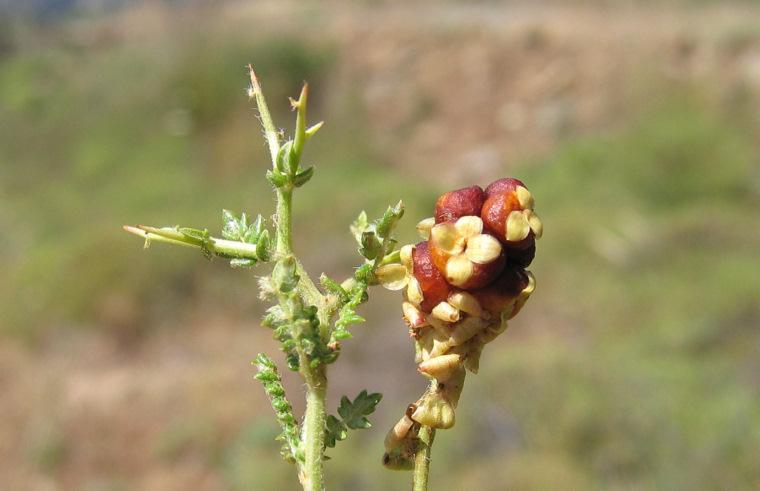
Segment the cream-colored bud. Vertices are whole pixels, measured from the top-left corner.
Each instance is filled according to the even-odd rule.
[[[448,298],[449,303],[458,309],[469,314],[484,318],[488,318],[489,314],[481,307],[480,303],[474,295],[463,291],[457,291],[450,294]]]
[[[463,237],[451,223],[445,222],[435,225],[430,232],[430,237],[434,246],[438,248],[442,251],[449,254],[457,254],[463,251],[466,243],[465,237]]]
[[[471,278],[474,272],[474,267],[472,262],[463,254],[459,254],[450,258],[446,265],[446,270],[445,272],[446,278],[451,285],[458,286],[464,284]]]
[[[536,281],[534,276],[532,272],[525,270],[528,277],[528,283],[525,288],[521,291],[520,296],[529,296],[535,289],[536,285]]]
[[[446,354],[426,361],[419,364],[418,369],[422,374],[432,377],[441,382],[445,382],[450,378],[453,373],[461,367],[463,359],[463,356],[459,354]]]
[[[433,316],[443,321],[448,322],[455,322],[459,320],[460,316],[459,310],[449,303],[444,301],[435,306],[431,312]]]
[[[467,215],[459,218],[455,223],[455,227],[461,237],[471,237],[482,233],[483,227],[483,222],[480,216]]]
[[[517,186],[515,190],[518,198],[518,202],[523,209],[533,209],[535,205],[535,201],[534,198],[528,189],[522,186]]]
[[[479,370],[479,364],[484,345],[481,343],[476,343],[470,342],[468,348],[467,356],[464,360],[463,364],[466,369],[475,374],[477,374]]]
[[[499,241],[493,236],[484,234],[480,234],[468,239],[465,253],[468,259],[473,262],[480,264],[487,264],[495,260],[501,255],[502,247]]]
[[[426,317],[427,322],[433,327],[434,331],[434,338],[441,340],[447,340],[450,338],[452,330],[452,323],[447,321],[442,320],[434,316],[431,315]]]
[[[470,316],[457,323],[452,329],[452,334],[449,341],[453,346],[457,346],[467,341],[484,329],[489,325],[489,321],[475,316]]]
[[[512,211],[508,216],[505,224],[506,230],[506,241],[516,242],[525,239],[528,235],[531,229],[527,219],[524,213],[520,211]]]
[[[417,403],[417,409],[411,414],[411,419],[423,425],[439,429],[448,429],[454,426],[455,422],[455,412],[452,404],[439,393],[426,393]]]
[[[412,277],[409,279],[406,292],[407,300],[413,304],[418,306],[424,300],[424,296],[419,282],[416,278]]]
[[[435,225],[435,217],[431,217],[421,221],[416,225],[416,229],[418,233],[422,238],[427,240],[429,238],[432,227]]]
[[[543,226],[541,221],[539,217],[531,210],[525,211],[528,223],[536,238],[541,238],[543,231]]]
[[[428,351],[428,359],[433,359],[437,357],[441,356],[447,353],[454,345],[451,343],[449,338],[443,339],[436,336],[432,339],[431,347]]]
[[[402,246],[399,252],[400,262],[411,271],[413,264],[413,252],[416,246],[409,244]]]
[[[408,302],[403,302],[402,307],[403,314],[406,321],[408,322],[409,326],[413,329],[421,327],[427,324],[424,314],[416,307],[412,303]]]
[[[384,444],[386,451],[391,452],[398,444],[404,440],[414,423],[406,414],[394,426],[389,432],[384,440]]]
[[[395,291],[403,289],[408,283],[407,269],[401,264],[395,263],[382,266],[375,271],[376,276],[384,288]]]

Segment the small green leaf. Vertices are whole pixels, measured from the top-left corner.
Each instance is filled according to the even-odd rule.
[[[287,175],[291,174],[291,170],[290,168],[291,164],[293,143],[292,141],[288,141],[283,144],[280,148],[277,155],[276,162],[276,170],[282,174]]]
[[[335,340],[339,340],[351,338],[354,336],[342,326],[338,327],[336,327],[331,336],[331,338]]]
[[[188,228],[179,228],[178,231],[187,237],[199,240],[203,242],[208,241],[210,237],[210,233],[208,229],[201,230],[199,229]]]
[[[249,234],[250,232],[252,238],[256,238],[260,237],[263,232],[265,232],[264,225],[264,220],[262,216],[258,215],[254,223],[250,225],[249,230]],[[247,222],[247,216],[246,219]],[[254,242],[249,242],[252,243]]]
[[[240,227],[240,222],[237,216],[232,212],[223,208],[223,220],[222,235],[225,239],[232,240],[238,240],[241,234]]]
[[[346,291],[342,288],[340,284],[328,277],[323,273],[320,277],[320,283],[327,292],[337,296],[344,302],[349,302],[349,297]]]
[[[378,238],[377,234],[371,230],[366,230],[361,237],[361,244],[360,253],[368,259],[375,259],[379,255],[382,250],[382,244]]]
[[[296,372],[299,371],[300,366],[298,354],[291,354],[286,357],[286,364],[289,370]]]
[[[266,176],[267,181],[275,187],[280,188],[284,186],[288,183],[288,179],[286,175],[282,174],[279,170],[272,171],[267,169]]]
[[[296,273],[296,267],[295,260],[291,255],[278,261],[272,271],[272,277],[280,292],[286,293],[292,291],[297,285],[300,278]]]
[[[255,265],[257,261],[254,259],[236,258],[232,258],[230,262],[231,267],[238,268],[249,268]]]
[[[393,231],[396,225],[404,213],[403,203],[399,202],[395,207],[389,207],[383,216],[379,221],[377,225],[377,235],[384,239],[389,237]]]
[[[382,398],[382,394],[378,393],[368,394],[365,388],[352,402],[345,396],[342,397],[340,406],[338,412],[341,417],[348,428],[355,429],[365,429],[371,426],[366,416],[375,411],[377,405]]]
[[[256,246],[256,254],[261,261],[268,261],[270,256],[270,251],[271,243],[268,230],[264,229],[265,230],[261,231],[257,239]]]
[[[357,218],[350,227],[351,232],[354,236],[357,242],[361,245],[361,239],[362,235],[366,230],[368,226],[368,220],[366,212],[362,211]]]
[[[309,181],[313,175],[315,169],[313,165],[307,169],[297,174],[293,178],[293,184],[295,187],[299,187]]]

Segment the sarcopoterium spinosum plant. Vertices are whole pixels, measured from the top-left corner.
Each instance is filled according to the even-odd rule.
[[[535,257],[535,240],[542,235],[542,223],[533,211],[534,199],[523,183],[507,177],[491,183],[484,191],[477,185],[443,194],[437,201],[434,216],[419,223],[416,228],[425,240],[417,244],[402,246],[399,256],[400,262],[383,266],[375,272],[384,286],[393,290],[403,290],[402,311],[415,344],[415,357],[419,372],[431,380],[429,387],[419,400],[409,405],[404,415],[386,436],[383,463],[393,469],[415,469],[415,489],[425,489],[430,448],[436,429],[449,429],[455,424],[455,410],[463,387],[466,370],[477,373],[483,347],[506,330],[508,321],[520,311],[535,287],[534,277],[526,268]]]
[[[292,223],[292,192],[312,179],[314,167],[301,168],[304,145],[323,124],[306,127],[307,84],[292,105],[296,112],[295,134],[288,140],[276,129],[255,73],[249,65],[251,83],[248,94],[256,102],[273,166],[265,175],[276,194],[276,212],[271,220],[223,210],[222,237],[213,237],[206,228],[126,226],[126,230],[144,238],[146,247],[153,241],[198,248],[209,259],[215,256],[229,259],[233,267],[249,267],[266,262],[272,269],[259,282],[261,298],[272,303],[261,325],[271,328],[285,355],[287,368],[300,374],[306,388],[306,408],[300,424],[285,393],[276,363],[264,353],[255,357],[256,378],[262,382],[281,426],[282,456],[296,466],[300,482],[305,490],[324,490],[325,451],[347,437],[347,430],[369,428],[368,415],[374,412],[382,396],[363,389],[353,400],[343,395],[336,414],[328,414],[326,405],[327,367],[338,359],[342,340],[351,337],[348,326],[363,321],[355,309],[367,300],[369,287],[380,284],[393,290],[403,290],[402,312],[414,340],[419,371],[432,381],[420,400],[410,405],[402,419],[392,428],[385,441],[384,465],[392,469],[414,469],[414,490],[426,490],[431,447],[436,429],[452,428],[466,370],[476,372],[483,347],[506,329],[508,320],[518,313],[535,286],[533,276],[526,269],[535,255],[535,239],[541,236],[541,222],[533,211],[533,196],[518,179],[500,179],[484,189],[474,186],[445,194],[436,203],[435,216],[422,222],[416,227],[426,240],[397,250],[393,232],[404,211],[401,201],[371,223],[363,211],[350,227],[363,262],[342,282],[321,275],[316,283],[307,273],[293,252]]]

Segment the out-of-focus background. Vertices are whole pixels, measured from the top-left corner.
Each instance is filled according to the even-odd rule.
[[[231,269],[224,260],[206,261],[198,252],[155,244],[148,250],[120,228],[125,224],[180,225],[221,230],[221,209],[271,216],[274,198],[262,176],[270,163],[253,106],[246,96],[248,62],[256,68],[279,126],[293,127],[287,100],[310,82],[310,122],[327,121],[307,149],[306,162],[318,166],[314,179],[296,195],[296,248],[312,273],[343,279],[359,261],[347,227],[363,208],[373,217],[402,198],[408,207],[400,232],[401,243],[415,241],[413,225],[430,214],[439,193],[508,176],[523,179],[534,194],[546,231],[533,266],[539,288],[507,332],[485,350],[480,375],[468,376],[454,429],[437,433],[430,489],[529,490],[643,489],[740,490],[760,487],[760,6],[753,2],[699,0],[420,2],[366,1],[1,1],[0,7],[0,473],[3,489],[159,490],[298,489],[294,471],[278,456],[277,425],[250,361],[262,350],[283,361],[261,319],[256,280],[265,270]],[[416,371],[397,293],[376,290],[331,372],[330,407],[365,388],[385,394],[369,430],[353,433],[328,454],[327,477],[330,490],[392,490],[409,488],[410,473],[385,471],[380,464],[384,434],[427,384]],[[303,406],[300,380],[286,373],[286,389],[299,412]]]

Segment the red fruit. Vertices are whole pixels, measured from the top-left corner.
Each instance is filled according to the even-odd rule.
[[[536,248],[535,238],[523,240],[526,245],[526,247],[522,249],[517,249],[505,248],[506,257],[507,261],[522,267],[528,267],[531,263],[535,256]]]
[[[443,275],[435,266],[430,255],[428,247],[428,242],[420,242],[415,247],[412,255],[413,261],[413,273],[415,278],[419,283],[423,296],[423,300],[419,305],[420,310],[427,313],[431,312],[433,308],[441,302],[447,299],[451,289]]]
[[[449,192],[441,196],[437,201],[434,214],[436,223],[459,218],[463,216],[470,215],[479,216],[485,199],[485,193],[478,185]]]
[[[496,318],[502,313],[513,308],[516,299],[529,283],[529,276],[523,268],[514,264],[507,264],[500,276],[486,287],[475,290],[469,292],[478,299],[482,308],[488,311]]]
[[[494,194],[514,191],[518,186],[526,187],[521,181],[513,178],[503,178],[489,184],[485,191],[485,195],[486,199]]]
[[[534,198],[520,180],[507,178],[496,181],[487,187],[486,194],[487,198],[481,210],[481,215],[485,228],[495,235],[507,249],[524,250],[530,247],[534,239],[540,237],[542,229],[540,220],[533,211]]]

